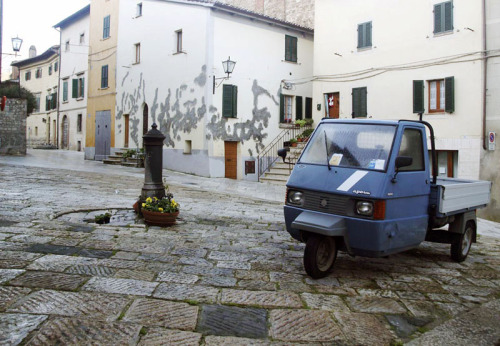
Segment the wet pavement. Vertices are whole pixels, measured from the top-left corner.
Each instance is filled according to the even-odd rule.
[[[222,179],[211,179],[164,171],[172,192],[181,206],[180,222],[169,228],[147,227],[130,212],[142,188],[144,174],[143,169],[104,165],[98,162],[84,161],[82,153],[44,150],[28,150],[27,157],[0,157],[0,344],[34,344],[247,345],[361,345],[386,345],[407,343],[419,345],[496,345],[500,339],[500,224],[483,220],[479,222],[479,238],[466,261],[459,264],[449,259],[449,245],[424,243],[419,248],[382,259],[354,258],[340,252],[333,272],[325,279],[313,280],[306,276],[302,266],[303,244],[293,241],[284,228],[282,208],[285,190],[282,186]],[[90,222],[93,216],[108,212],[118,216],[116,224],[100,225]]]

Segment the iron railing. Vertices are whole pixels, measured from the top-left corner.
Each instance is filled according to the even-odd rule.
[[[283,129],[277,137],[272,140],[270,144],[267,145],[259,155],[257,159],[258,163],[258,178],[260,181],[260,177],[270,170],[279,157],[277,154],[278,150],[285,147],[285,142],[291,141],[289,139],[295,138],[305,130],[313,128],[311,125],[307,125],[299,127],[294,125],[290,125],[290,127]]]

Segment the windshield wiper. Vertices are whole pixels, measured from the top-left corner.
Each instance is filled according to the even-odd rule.
[[[327,165],[329,170],[331,170],[331,167],[330,162],[328,156],[328,146],[326,134],[326,131],[324,131],[325,145],[326,153]]]

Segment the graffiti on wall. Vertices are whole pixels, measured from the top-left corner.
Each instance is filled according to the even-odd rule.
[[[166,89],[166,94],[163,98],[159,97],[162,92],[161,88],[157,87],[154,92],[154,100],[147,102],[145,89],[148,83],[144,80],[142,72],[135,88],[129,92],[124,92],[117,106],[117,120],[122,119],[123,114],[130,114],[130,137],[138,148],[142,140],[142,130],[140,126],[144,104],[148,104],[150,110],[149,119],[158,124],[161,132],[166,136],[165,145],[171,148],[178,146],[183,134],[189,134],[200,126],[201,122],[207,117],[209,121],[206,125],[206,139],[240,141],[242,144],[253,139],[255,143],[255,150],[258,154],[264,147],[263,141],[267,136],[266,130],[269,125],[271,114],[267,107],[258,105],[265,101],[280,105],[277,100],[269,91],[258,85],[258,80],[254,80],[251,91],[253,96],[253,107],[251,117],[247,117],[241,110],[241,118],[248,120],[238,122],[230,121],[223,117],[217,107],[207,104],[204,96],[199,96],[204,94],[208,79],[206,66],[203,65],[200,73],[193,81],[193,85],[181,84],[175,89],[170,88]],[[130,78],[130,83],[134,83],[127,72],[122,81],[122,87]],[[249,148],[249,155],[253,157],[253,151]],[[117,132],[121,133],[121,128],[119,124]]]

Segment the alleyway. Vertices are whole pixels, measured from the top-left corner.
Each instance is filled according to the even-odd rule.
[[[479,225],[479,240],[466,261],[460,264],[450,261],[448,245],[424,243],[417,249],[382,259],[354,258],[340,253],[333,273],[325,279],[313,280],[305,275],[302,265],[303,245],[294,241],[284,229],[282,206],[285,190],[282,186],[221,179],[210,179],[164,171],[172,192],[182,208],[178,225],[169,228],[147,227],[142,223],[102,225],[84,222],[83,218],[111,210],[128,215],[141,190],[144,174],[142,169],[102,165],[98,162],[84,161],[80,152],[29,150],[27,157],[0,157],[0,344],[67,344],[214,345],[276,345],[305,344],[388,345],[400,342],[421,345],[491,345],[500,342],[500,225],[482,220]]]

